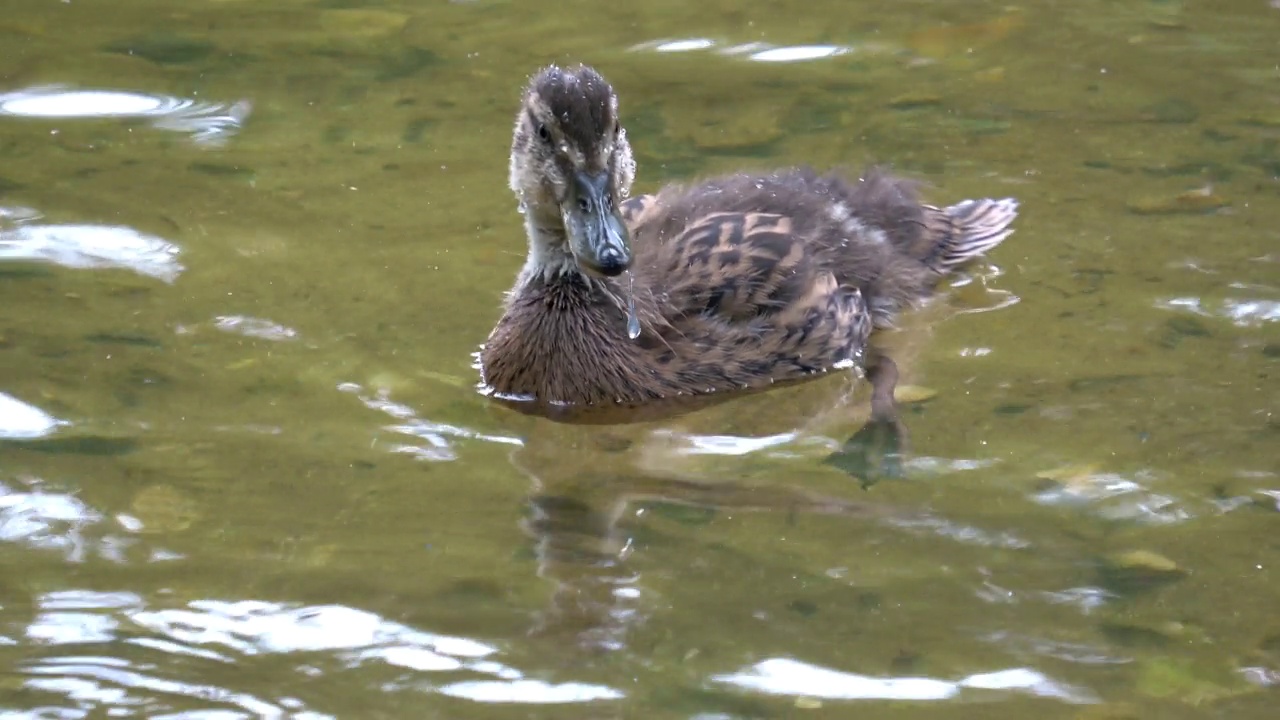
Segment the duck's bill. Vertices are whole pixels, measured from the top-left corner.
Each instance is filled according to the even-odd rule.
[[[619,275],[630,267],[632,259],[628,233],[615,204],[609,201],[609,177],[607,172],[598,174],[579,173],[575,176],[572,188],[562,207],[562,214],[572,252],[580,267],[593,274],[611,277]]]

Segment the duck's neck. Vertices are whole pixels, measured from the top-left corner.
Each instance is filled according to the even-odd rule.
[[[528,239],[528,252],[525,264],[520,274],[521,284],[538,281],[549,282],[570,273],[579,273],[580,271],[569,249],[567,236],[562,220],[556,215],[549,216],[532,212],[525,212],[525,226]]]
[[[526,297],[552,292],[564,302],[563,307],[588,308],[615,308],[625,313],[630,313],[630,286],[620,285],[616,279],[604,278],[582,271],[570,250],[566,231],[557,209],[554,214],[540,213],[535,209],[525,207],[524,212],[525,225],[528,238],[528,255],[510,296],[511,301],[522,295]],[[604,317],[594,313],[587,313],[593,320],[602,321]]]
[[[548,207],[542,203],[529,202],[522,205],[528,244],[528,251],[526,262],[519,275],[518,286],[524,286],[533,283],[548,285],[564,281],[591,289],[602,287],[603,280],[582,271],[571,252],[565,226],[557,205]]]
[[[540,203],[528,202],[521,205],[528,242],[528,255],[512,293],[512,298],[527,293],[541,294],[550,290],[562,298],[575,298],[564,307],[611,306],[626,313],[630,312],[629,289],[625,293],[615,280],[599,277],[583,271],[572,254],[563,220],[557,206],[548,207]],[[596,321],[603,321],[602,317],[593,313],[587,313]]]

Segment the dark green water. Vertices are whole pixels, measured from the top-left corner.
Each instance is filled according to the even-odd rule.
[[[1280,419],[1280,11],[1273,2],[915,2],[385,3],[223,0],[92,3],[9,0],[0,19],[0,690],[0,718],[1002,718],[1271,718],[1280,679]],[[479,396],[471,362],[523,257],[524,242],[505,174],[511,122],[524,78],[550,60],[591,62],[615,82],[640,165],[638,190],[716,170],[807,162],[823,165],[886,162],[927,182],[930,200],[1013,194],[1023,202],[1017,232],[973,279],[916,317],[896,340],[908,382],[937,394],[911,408],[909,479],[867,489],[821,460],[865,419],[864,392],[838,377],[730,402],[680,419],[580,428],[517,415]]]

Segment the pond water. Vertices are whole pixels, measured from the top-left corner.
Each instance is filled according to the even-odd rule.
[[[1280,6],[1267,0],[1083,2],[730,2],[562,3],[261,0],[8,1],[0,22],[0,661],[0,718],[1028,718],[1271,718],[1280,677],[1280,106]],[[494,322],[526,247],[505,174],[512,121],[525,78],[548,61],[593,63],[616,85],[639,162],[638,191],[726,169],[881,162],[924,181],[931,201],[1013,194],[1023,203],[1015,235],[892,338],[912,393],[906,478],[865,486],[828,458],[866,419],[866,389],[842,375],[633,424],[574,425],[516,413],[480,395],[472,355]]]

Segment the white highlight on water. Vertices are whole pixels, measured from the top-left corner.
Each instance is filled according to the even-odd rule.
[[[190,133],[195,142],[211,145],[220,145],[244,125],[253,106],[247,99],[226,104],[125,90],[105,89],[81,89],[63,85],[46,85],[26,88],[0,93],[0,115],[45,119],[121,118],[147,119],[155,128]]]

